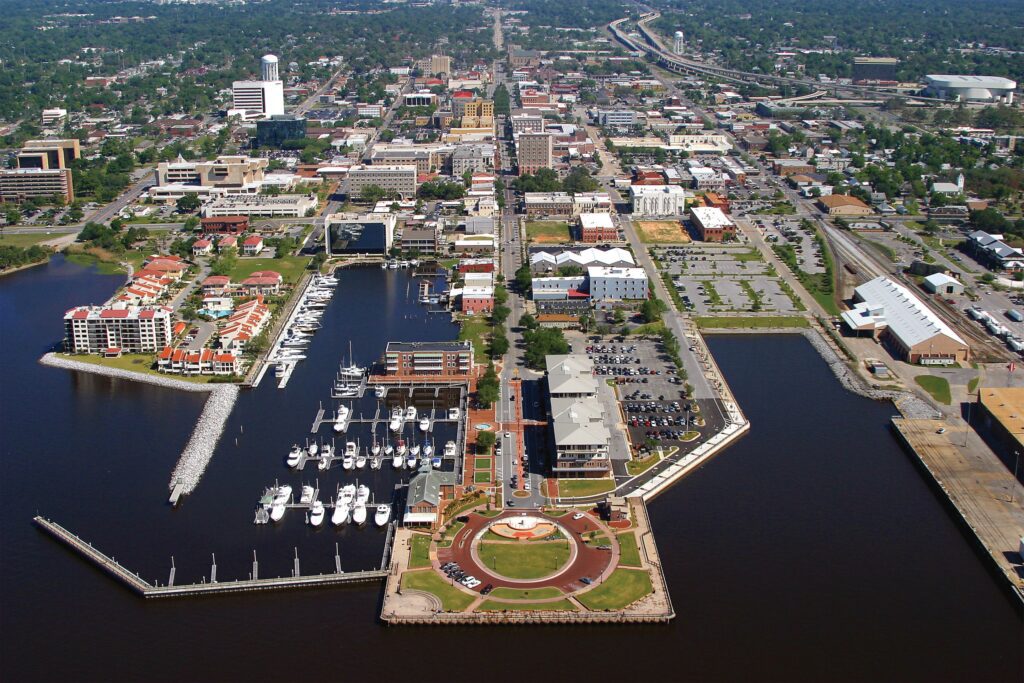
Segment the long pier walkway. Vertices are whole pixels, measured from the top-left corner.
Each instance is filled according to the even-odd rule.
[[[173,586],[174,569],[172,568],[168,585],[164,586],[155,585],[142,579],[137,573],[133,573],[108,556],[57,523],[37,515],[33,520],[40,528],[98,566],[117,580],[144,598],[180,597],[289,588],[314,587],[385,580],[389,572],[385,569],[350,572],[338,572],[305,576],[299,574],[299,563],[296,557],[294,573],[289,577],[261,578],[221,582],[216,581],[216,562],[212,565],[211,582]],[[258,577],[258,564],[253,562],[253,577]],[[389,531],[388,541],[393,540],[393,533]],[[389,555],[385,547],[385,558]],[[340,568],[340,562],[336,561],[336,566]]]

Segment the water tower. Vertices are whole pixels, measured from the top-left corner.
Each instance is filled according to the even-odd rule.
[[[261,58],[261,80],[265,82],[275,81],[279,81],[278,59],[276,56],[267,54]]]
[[[674,53],[678,55],[683,53],[684,49],[685,42],[684,35],[682,31],[676,31],[674,35],[674,42],[673,49]]]

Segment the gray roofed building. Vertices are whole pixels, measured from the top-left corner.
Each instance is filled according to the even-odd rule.
[[[606,418],[603,407],[596,395],[598,387],[597,380],[593,375],[593,361],[585,355],[566,354],[546,356],[547,378],[551,412],[551,421],[556,453],[553,469],[555,476],[582,477],[601,477],[607,475],[611,468],[609,456],[611,434],[605,423]]]
[[[430,465],[426,463],[409,482],[405,513],[403,517],[403,524],[434,524],[437,520],[438,510],[442,500],[452,492],[444,491],[446,487],[454,488],[458,480],[455,472],[432,469]]]

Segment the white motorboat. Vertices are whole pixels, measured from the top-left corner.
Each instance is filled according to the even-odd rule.
[[[460,411],[458,407],[448,409],[448,420],[458,420],[460,417]]]
[[[389,429],[394,432],[397,432],[401,430],[403,423],[403,416],[401,408],[396,407],[391,410],[389,425]]]
[[[391,511],[390,505],[385,504],[381,504],[377,506],[374,520],[376,525],[379,527],[385,526],[390,519]]]
[[[346,445],[346,449],[342,461],[343,470],[352,470],[355,465],[355,453],[349,450],[348,445],[352,444],[354,448],[354,442],[348,442]]]
[[[410,457],[418,457],[420,453],[420,446],[417,444],[413,444],[409,451]]]
[[[320,459],[317,466],[319,471],[324,471],[328,470],[331,464],[331,459],[328,455],[323,455]]]
[[[445,445],[443,453],[445,458],[454,458],[456,455],[456,445],[454,441],[448,441]]]
[[[282,485],[278,487],[274,493],[273,503],[283,505],[289,502],[292,494],[292,487],[289,485]]]
[[[422,451],[424,457],[427,458],[431,457],[433,453],[433,446],[429,442],[425,442]]]
[[[284,513],[286,509],[283,503],[275,503],[271,507],[270,515],[270,519],[275,522],[280,521],[283,517]]]
[[[350,484],[341,488],[338,497],[335,502],[335,508],[332,517],[332,523],[336,525],[340,525],[348,522],[349,520],[352,502],[355,496],[356,490],[354,485]]]
[[[360,484],[356,489],[355,502],[361,502],[365,504],[369,499],[370,493],[369,489],[365,484]]]
[[[367,462],[367,455],[363,452],[359,452],[356,457],[355,462],[355,467],[358,469],[362,469],[366,466]]]
[[[413,406],[407,406],[405,413],[405,420],[411,422],[415,422],[417,418],[417,409]]]
[[[399,456],[405,456],[408,450],[404,440],[398,439],[396,447],[396,454]]]
[[[392,465],[394,469],[398,469],[402,468],[403,464],[403,456],[395,452],[392,458]]]
[[[301,488],[300,504],[308,505],[313,502],[316,490],[313,486],[305,485]]]
[[[333,428],[335,432],[341,432],[345,431],[350,412],[349,408],[343,404],[339,404]]]
[[[417,465],[417,457],[409,453],[406,459],[406,467],[410,469],[415,469]]]
[[[430,428],[430,420],[426,415],[419,420],[419,429],[424,432],[428,431]]]
[[[377,386],[374,391],[376,398],[384,398],[387,393],[387,388],[383,386]]]
[[[352,522],[359,525],[365,524],[367,517],[366,503],[357,501],[354,505],[352,511]]]
[[[308,445],[307,450],[309,456],[314,457],[317,455],[319,448],[315,442]]]
[[[381,469],[383,462],[383,455],[378,455],[373,457],[370,464],[372,470],[377,470]]]
[[[300,462],[303,451],[301,447],[296,444],[292,448],[287,457],[286,463],[290,467],[296,467]]]
[[[433,468],[438,469],[441,467],[442,463],[442,458],[438,457],[435,457],[431,459],[431,463]]]
[[[389,443],[385,443],[383,450],[384,457],[391,457],[394,453],[394,447]]]
[[[323,523],[325,515],[325,508],[323,504],[320,500],[316,500],[313,504],[310,511],[309,522],[312,526],[317,527],[321,526]]]
[[[374,456],[378,456],[381,452],[382,447],[380,443],[376,442],[375,436],[371,448],[371,454]]]

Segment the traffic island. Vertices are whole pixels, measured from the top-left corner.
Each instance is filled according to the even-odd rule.
[[[614,519],[600,518],[594,508],[562,508],[550,511],[505,511],[491,517],[473,512],[461,516],[431,537],[404,529],[398,530],[380,617],[387,624],[620,623],[664,623],[675,617],[645,506],[641,498],[611,499]],[[425,539],[429,539],[429,567],[423,567]],[[441,569],[455,562],[464,576]],[[473,576],[479,583],[464,579]]]

